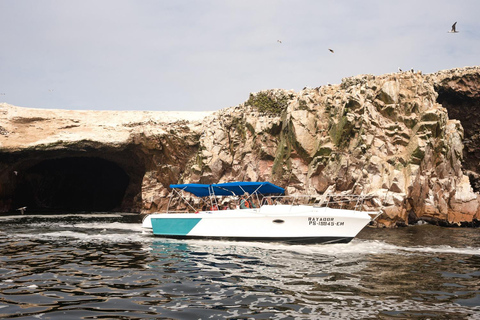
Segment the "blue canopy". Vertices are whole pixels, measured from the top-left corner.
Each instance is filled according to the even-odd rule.
[[[202,197],[214,195],[222,196],[235,195],[242,195],[246,192],[250,193],[267,194],[284,194],[284,189],[269,182],[228,182],[230,183],[212,184],[184,184],[170,185],[170,188],[175,189],[180,189],[186,191],[195,195],[195,196]]]

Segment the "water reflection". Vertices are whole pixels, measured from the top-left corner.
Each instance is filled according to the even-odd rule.
[[[385,316],[441,316],[467,317],[477,311],[465,312],[458,305],[473,307],[478,300],[478,271],[480,266],[477,261],[468,266],[454,254],[446,253],[428,255],[399,250],[394,254],[371,254],[363,252],[345,254],[342,249],[335,254],[305,254],[300,246],[286,250],[273,249],[265,250],[268,245],[257,247],[249,245],[220,245],[216,243],[196,242],[173,247],[178,249],[180,254],[190,253],[180,259],[184,261],[188,259],[190,266],[181,267],[182,278],[190,282],[197,281],[204,285],[207,278],[210,287],[225,288],[214,291],[221,296],[214,296],[215,300],[228,301],[236,301],[237,305],[249,309],[260,300],[277,305],[272,299],[279,296],[284,298],[281,303],[283,312],[304,312],[326,314],[342,317],[353,314],[376,315],[381,309]],[[154,242],[152,252],[162,252],[171,247],[163,242]],[[442,276],[446,272],[458,278],[453,285],[443,281]],[[253,296],[256,298],[256,302],[246,299]],[[473,286],[473,290],[466,289],[469,284]],[[294,302],[295,308],[286,307]],[[364,242],[366,250],[368,242]],[[393,313],[389,309],[397,309]]]
[[[293,319],[378,318],[438,318],[475,319],[480,312],[480,249],[475,245],[480,238],[476,229],[411,228],[391,230],[366,229],[350,244],[293,246],[280,244],[246,243],[236,242],[159,240],[144,232],[134,224],[113,219],[75,219],[39,220],[31,219],[28,223],[15,221],[3,221],[0,231],[0,317],[5,318],[142,318],[192,319],[223,318]],[[431,238],[436,235],[442,237],[436,242]]]

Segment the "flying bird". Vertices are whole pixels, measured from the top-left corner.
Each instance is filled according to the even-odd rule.
[[[20,211],[22,215],[23,215],[27,208],[26,206],[24,207],[23,207],[16,209],[16,210]]]
[[[334,50],[333,50],[329,48],[328,50],[332,53],[334,53]]]
[[[277,42],[281,44],[283,42],[281,40],[277,40]]]
[[[452,25],[452,29],[448,32],[451,33],[458,33],[457,29],[456,31],[456,26],[457,22],[456,22]]]

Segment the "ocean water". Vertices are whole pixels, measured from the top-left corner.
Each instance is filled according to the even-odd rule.
[[[427,225],[395,229],[378,229],[367,227],[350,244],[310,245],[290,245],[275,243],[173,240],[157,238],[141,228],[139,217],[135,215],[97,213],[81,215],[0,216],[0,318],[5,319],[326,319],[480,319],[480,229],[444,228]]]

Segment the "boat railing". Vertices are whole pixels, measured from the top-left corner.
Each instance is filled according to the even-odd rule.
[[[364,202],[373,198],[373,196],[348,194],[331,194],[327,195],[290,195],[278,196],[264,197],[261,204],[264,205],[293,205],[291,206],[300,205],[306,205],[316,207],[325,207],[343,209],[348,209],[358,211],[362,210]]]
[[[304,205],[316,207],[326,207],[338,209],[347,209],[357,211],[362,211],[364,206],[364,202],[375,198],[374,196],[361,194],[361,195],[332,192],[327,192],[320,195],[272,195],[250,194],[249,198],[253,208],[259,208],[265,205],[289,205],[293,206]],[[181,192],[175,190],[170,196],[167,213],[183,213],[206,212],[211,212],[225,210],[239,209],[241,199],[237,196],[223,196],[225,197],[213,196],[200,198],[187,196]],[[173,201],[173,198],[178,198],[179,202]]]

